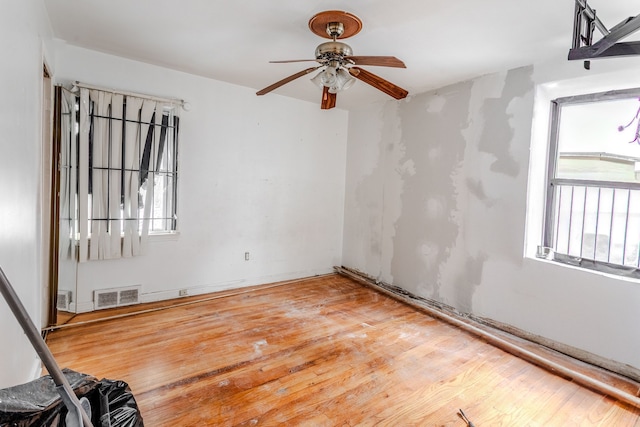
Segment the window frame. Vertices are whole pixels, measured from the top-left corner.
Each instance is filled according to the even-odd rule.
[[[589,259],[555,252],[556,244],[554,240],[556,236],[556,210],[559,196],[556,196],[556,187],[563,185],[608,188],[640,191],[640,182],[631,182],[596,180],[564,178],[556,178],[558,168],[561,113],[563,106],[593,103],[632,98],[640,98],[640,87],[560,97],[550,101],[549,130],[547,147],[543,215],[541,239],[541,243],[536,254],[537,258],[545,258],[582,268],[604,272],[616,275],[640,279],[640,266],[632,266]],[[627,216],[629,209],[627,204]]]
[[[167,118],[168,125],[143,122],[154,127],[154,131],[150,129],[147,135],[141,135],[141,143],[139,155],[140,164],[137,169],[131,170],[124,167],[102,167],[94,166],[90,159],[88,168],[90,178],[95,170],[102,170],[110,172],[122,172],[121,180],[124,180],[124,171],[134,171],[142,174],[146,171],[147,175],[138,187],[138,195],[143,191],[148,191],[150,179],[162,176],[170,177],[171,185],[165,187],[163,200],[170,200],[171,211],[170,215],[160,218],[156,218],[152,209],[151,216],[147,218],[140,214],[135,220],[137,224],[136,229],[140,234],[142,227],[142,221],[146,220],[150,222],[149,236],[168,235],[179,233],[177,220],[178,212],[177,206],[178,176],[179,116],[174,115],[172,111],[164,110],[162,116]],[[149,136],[164,127],[166,130],[165,145],[163,157],[171,161],[171,166],[161,170],[159,163],[154,169],[149,169],[149,158],[144,170],[143,155],[155,142],[149,140]],[[130,120],[101,116],[91,111],[89,115],[91,122],[102,119],[111,122],[122,123],[123,127],[126,122],[142,124],[140,120]],[[89,232],[87,238],[91,239],[91,223],[94,219],[92,215],[91,202],[88,210]],[[162,229],[154,229],[154,223],[159,219],[170,225]],[[151,185],[151,204],[155,206],[156,196],[155,185]],[[90,185],[88,193],[89,200],[94,195]],[[98,220],[108,220],[112,218],[94,218]],[[121,236],[124,236],[124,227],[121,231]],[[74,143],[80,144],[79,137]],[[124,183],[120,190],[124,193]],[[139,207],[138,211],[145,210]],[[88,150],[93,150],[90,145]],[[127,144],[133,144],[129,140]],[[124,224],[125,219],[121,219]]]
[[[79,261],[126,258],[145,254],[148,242],[178,239],[179,233],[179,150],[180,109],[183,101],[104,89],[77,83],[73,89],[65,89],[68,110],[60,120],[68,124],[65,134],[68,138],[60,143],[67,148],[64,163],[61,155],[61,169],[67,170],[68,182],[65,186],[70,228],[69,233]],[[130,99],[153,103],[151,114],[146,118],[134,113],[143,105],[133,101],[133,115],[126,114]],[[125,184],[138,201],[129,215],[124,211],[126,195]],[[102,207],[96,212],[94,202],[96,181],[101,188]],[[96,161],[94,132],[100,132],[103,148]],[[92,223],[98,221],[103,229],[94,236]],[[130,133],[126,125],[149,126]],[[102,92],[115,98],[102,101]],[[123,110],[113,109],[120,102]],[[147,202],[148,208],[140,204],[140,200]],[[134,146],[135,157],[128,150]],[[130,224],[127,236],[126,223]],[[120,145],[120,150],[111,150]],[[98,109],[98,101],[103,106]]]

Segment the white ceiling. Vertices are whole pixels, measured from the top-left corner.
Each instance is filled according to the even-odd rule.
[[[326,10],[342,10],[355,14],[364,22],[362,32],[346,40],[356,55],[393,55],[405,61],[407,69],[368,66],[364,68],[408,90],[410,95],[484,74],[529,64],[551,56],[565,55],[570,49],[574,7],[574,0],[356,0],[344,1],[322,0],[180,0],[45,0],[55,36],[71,44],[252,88],[257,90],[308,67],[311,63],[270,64],[268,60],[313,59],[316,45],[325,41],[308,30],[308,20],[317,13]],[[630,0],[590,0],[590,4],[609,29],[625,18],[640,13],[640,7]],[[338,95],[337,108],[347,108],[391,98],[362,82],[357,82],[351,89]],[[321,92],[309,80],[311,74],[277,89],[274,93],[319,103]]]

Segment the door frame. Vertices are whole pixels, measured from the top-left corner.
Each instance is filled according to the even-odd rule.
[[[49,223],[49,234],[46,257],[48,261],[48,273],[47,277],[48,289],[46,312],[46,318],[42,320],[46,327],[54,326],[57,321],[58,266],[59,215],[60,179],[59,161],[60,145],[60,134],[61,130],[59,117],[61,104],[61,88],[53,85],[51,80],[51,99],[49,103],[53,102],[53,110],[50,116],[50,130],[49,135],[43,135],[43,144],[50,144],[49,149],[50,157],[43,159],[44,173],[47,185],[46,190],[48,194],[43,194],[43,203],[49,196],[48,213],[43,211],[43,222],[45,215]]]

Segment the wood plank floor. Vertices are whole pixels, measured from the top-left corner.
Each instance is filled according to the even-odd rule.
[[[144,314],[57,330],[49,334],[48,343],[60,365],[101,378],[122,379],[130,384],[148,426],[251,426],[255,425],[326,426],[378,425],[385,426],[465,426],[457,411],[461,407],[476,426],[640,426],[640,410],[589,390],[502,351],[473,336],[342,276],[332,275]]]

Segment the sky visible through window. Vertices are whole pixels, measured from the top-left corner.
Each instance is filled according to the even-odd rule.
[[[636,136],[638,121],[636,116],[640,107],[640,101],[637,97],[628,99],[583,103],[585,104],[563,105],[560,124],[559,145],[559,152],[602,152],[640,158],[640,145],[637,141],[633,142]],[[619,126],[627,127],[622,131],[618,131]]]

